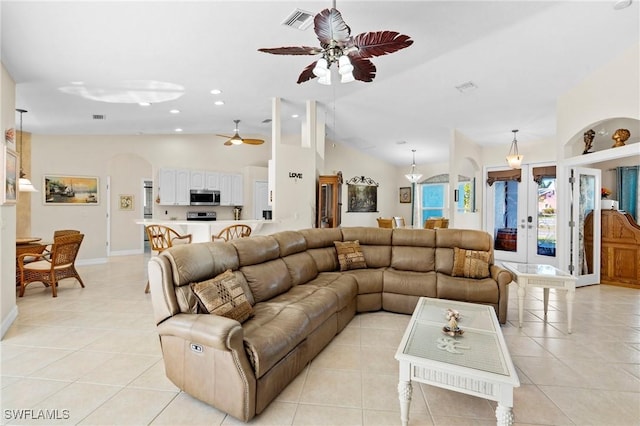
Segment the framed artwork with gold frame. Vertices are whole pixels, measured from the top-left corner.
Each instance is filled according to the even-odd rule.
[[[402,203],[411,203],[412,196],[411,191],[411,187],[400,187],[399,190],[399,202]]]
[[[119,194],[119,210],[127,210],[129,211],[134,210],[134,195],[125,194],[121,194],[120,196]]]

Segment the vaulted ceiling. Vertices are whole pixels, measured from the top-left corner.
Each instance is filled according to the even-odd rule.
[[[320,46],[312,27],[301,31],[281,24],[297,8],[314,14],[333,5],[328,1],[19,1],[3,0],[0,4],[2,62],[16,82],[16,107],[30,111],[24,115],[24,129],[37,134],[170,134],[180,127],[183,134],[211,134],[212,144],[225,142],[215,134],[232,134],[235,119],[240,119],[240,135],[271,140],[271,98],[283,98],[284,132],[299,132],[306,100],[317,100],[326,111],[328,137],[400,166],[409,164],[413,148],[419,163],[443,161],[448,158],[448,143],[453,127],[483,145],[509,145],[513,129],[517,129],[520,142],[554,137],[556,126],[556,99],[588,75],[639,42],[640,14],[638,1],[621,10],[614,8],[616,1],[339,1],[336,5],[354,35],[366,31],[391,30],[411,36],[414,45],[390,55],[372,58],[378,72],[372,83],[355,82],[325,86],[313,81],[295,84],[302,69],[317,58],[308,56],[276,56],[258,52],[259,47]],[[139,106],[141,99],[151,102],[151,106]],[[218,96],[211,93],[212,88],[223,91]],[[470,90],[459,90],[457,86],[470,86]]]

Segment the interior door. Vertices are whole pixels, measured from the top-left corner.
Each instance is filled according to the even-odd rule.
[[[556,251],[558,230],[557,225],[557,214],[556,169],[555,165],[532,165],[530,168],[531,172],[528,176],[528,211],[526,220],[527,232],[527,263],[546,264],[558,267],[559,263]]]
[[[487,171],[486,204],[486,230],[494,237],[494,255],[497,260],[526,263],[527,259],[527,224],[526,220],[527,214],[527,182],[523,177],[527,176],[527,166],[523,166],[522,169],[515,170],[506,168],[493,168]]]
[[[600,261],[601,219],[600,212],[601,170],[575,167],[570,170],[571,200],[570,208],[571,212],[571,262],[569,266],[570,272],[577,277],[576,287],[594,284],[598,284],[600,280]],[[585,243],[585,217],[593,211],[592,229],[587,231],[593,236],[592,242],[593,246],[588,259]]]
[[[265,181],[254,181],[254,219],[263,219],[263,210],[271,210],[268,201],[268,183]]]

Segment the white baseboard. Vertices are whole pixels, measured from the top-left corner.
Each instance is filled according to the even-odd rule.
[[[15,304],[9,313],[4,319],[3,317],[1,328],[1,334],[0,338],[3,338],[5,334],[16,319],[18,315],[18,308]]]
[[[109,255],[112,256],[126,256],[133,255],[144,254],[144,249],[132,249],[134,250],[129,250],[111,251]]]
[[[103,264],[107,263],[107,258],[92,258],[90,259],[77,259],[75,263],[78,266],[92,265],[99,264]]]

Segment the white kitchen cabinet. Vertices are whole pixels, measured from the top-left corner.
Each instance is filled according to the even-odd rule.
[[[159,170],[159,189],[160,205],[190,205],[190,197],[189,192],[191,175],[189,169],[183,169],[163,168]]]
[[[220,190],[220,173],[218,172],[197,170],[192,170],[190,173],[190,189],[195,190]]]
[[[204,174],[204,180],[205,184],[204,189],[213,190],[220,190],[220,173],[218,172],[214,172],[206,171]]]
[[[190,170],[190,190],[204,190],[206,182],[205,181],[205,172],[201,170]]]
[[[220,173],[220,206],[242,206],[244,203],[244,197],[243,178],[242,174]]]

